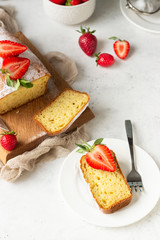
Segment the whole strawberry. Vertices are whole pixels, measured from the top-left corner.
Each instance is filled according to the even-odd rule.
[[[96,58],[97,65],[99,65],[103,67],[108,67],[114,64],[114,57],[111,55],[107,53],[97,53],[99,54],[95,54]]]
[[[85,28],[87,29],[82,28],[82,25],[80,31],[79,30],[76,32],[82,33],[82,34],[79,39],[79,45],[80,47],[86,55],[91,56],[95,53],[97,45],[97,39],[93,34],[95,31],[96,30],[90,31],[90,28]]]
[[[81,4],[83,2],[80,0],[71,0],[70,3],[72,6]]]
[[[130,45],[128,41],[119,39],[116,37],[112,37],[108,39],[111,39],[116,40],[113,46],[114,50],[116,54],[120,59],[124,59],[126,58],[128,54],[130,49]]]
[[[16,135],[14,131],[10,131],[12,132],[4,132],[2,135],[0,142],[1,142],[1,146],[8,151],[9,151],[13,150],[16,146],[17,144],[17,140]]]
[[[66,0],[49,0],[52,2],[56,4],[63,5],[64,4]]]

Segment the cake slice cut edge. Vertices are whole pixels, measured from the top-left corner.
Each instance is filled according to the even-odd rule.
[[[118,163],[115,153],[111,151],[113,157],[116,165],[116,170],[115,172],[111,172],[100,170],[95,169],[91,167],[87,164],[85,155],[81,157],[80,162],[80,167],[84,177],[85,181],[89,184],[90,190],[94,199],[97,203],[100,209],[104,213],[108,214],[113,213],[118,210],[126,206],[130,203],[132,199],[132,195],[131,190],[126,180]]]
[[[62,92],[47,106],[34,116],[34,119],[39,126],[49,135],[52,136],[60,134],[66,131],[73,123],[82,113],[87,107],[89,103],[90,98],[88,94],[83,92],[76,91],[71,89],[66,89]]]

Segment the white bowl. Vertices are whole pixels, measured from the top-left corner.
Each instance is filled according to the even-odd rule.
[[[88,0],[88,1],[78,5],[72,6],[59,5],[54,3],[49,0],[43,0],[44,9],[47,15],[54,21],[59,22],[63,24],[70,25],[78,24],[84,21],[90,17],[93,13],[95,9],[96,1],[97,0]]]

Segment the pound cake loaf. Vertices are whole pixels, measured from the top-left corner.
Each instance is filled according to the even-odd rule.
[[[129,204],[132,198],[132,194],[129,186],[126,180],[125,179],[121,169],[118,163],[115,155],[113,151],[111,151],[116,167],[116,170],[113,172],[105,171],[97,169],[95,169],[89,166],[86,161],[86,157],[85,155],[81,157],[80,163],[80,167],[82,171],[84,178],[89,185],[90,187],[91,192],[94,198],[102,211],[107,214],[112,213]]]
[[[87,93],[84,93],[69,89],[67,89],[64,91],[59,95],[46,107],[41,111],[34,116],[34,119],[36,122],[47,134],[52,136],[55,135],[65,132],[80,115],[86,108],[88,106],[90,97]]]
[[[26,47],[26,50],[18,55],[18,57],[14,54],[14,58],[9,56],[10,57],[4,59],[4,58],[1,52],[6,50],[7,53],[7,47],[5,46],[4,48],[0,47],[0,70],[1,68],[0,77],[0,114],[6,113],[7,112],[24,104],[29,102],[34,99],[38,98],[46,92],[48,82],[50,75],[46,68],[44,66],[36,56]],[[16,81],[10,81],[8,82],[6,71],[4,69],[4,61],[9,64],[8,65],[9,69],[10,67],[9,63],[13,60],[18,59],[16,58],[23,60],[23,59],[27,59],[30,64],[27,70],[24,74],[23,78],[23,82],[31,82],[33,86],[28,88],[23,86],[18,86],[18,89],[14,86],[11,85],[12,82],[17,82],[15,78],[14,80]],[[5,43],[12,42],[14,48],[14,43],[19,43],[23,44],[17,38],[12,35],[7,31],[4,28],[0,27],[0,45]],[[12,54],[11,52],[10,55]]]

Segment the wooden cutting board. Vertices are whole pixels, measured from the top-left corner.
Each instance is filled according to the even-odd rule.
[[[53,100],[58,92],[60,92],[67,88],[72,88],[65,81],[56,71],[50,64],[45,57],[40,54],[40,53],[32,44],[23,34],[22,32],[19,32],[14,35],[18,38],[38,57],[48,70],[51,75],[48,86],[47,93],[43,96],[29,103],[22,106],[3,115],[0,115],[0,118],[6,123],[10,130],[14,130],[17,134],[18,143],[15,149],[11,151],[7,151],[0,146],[0,159],[4,164],[10,159],[25,152],[25,151],[29,151],[33,149],[39,145],[42,141],[48,137],[46,133],[42,131],[40,127],[37,125],[33,119],[33,116]],[[78,127],[79,127],[95,117],[93,113],[88,107],[77,120],[73,124],[68,130],[67,132],[71,131]],[[55,93],[55,88],[57,89],[57,93]]]

